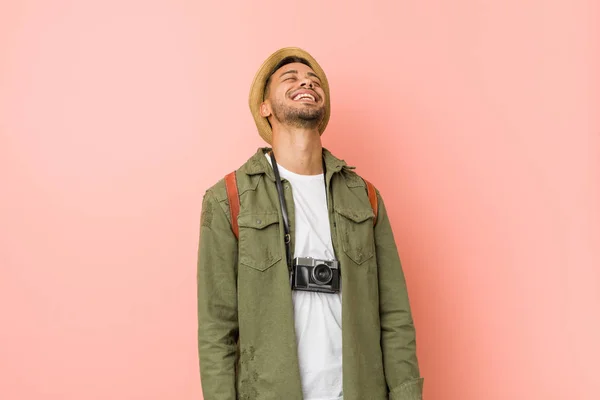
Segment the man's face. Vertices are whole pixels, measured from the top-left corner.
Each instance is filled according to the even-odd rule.
[[[270,121],[272,125],[277,122],[286,125],[308,129],[316,128],[322,120],[325,113],[325,94],[322,88],[320,79],[310,67],[301,63],[290,63],[278,69],[271,77],[267,91],[267,96],[261,106],[261,116],[266,117],[273,117]]]

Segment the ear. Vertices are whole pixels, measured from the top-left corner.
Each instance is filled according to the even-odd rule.
[[[260,115],[265,118],[269,117],[271,114],[270,104],[267,103],[269,102],[264,101],[266,102],[262,102],[260,106]]]

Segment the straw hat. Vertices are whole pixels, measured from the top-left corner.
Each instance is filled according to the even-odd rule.
[[[322,135],[328,123],[330,116],[330,98],[328,81],[324,72],[315,59],[308,52],[296,47],[286,47],[278,50],[266,59],[256,74],[251,86],[249,98],[249,106],[260,135],[267,143],[271,144],[272,138],[272,130],[267,118],[260,116],[260,106],[264,99],[265,86],[268,79],[274,71],[273,70],[278,63],[285,58],[290,56],[294,56],[306,59],[310,64],[312,69],[319,77],[321,81],[321,87],[324,91],[325,95],[325,110],[323,119],[319,125],[318,129]]]

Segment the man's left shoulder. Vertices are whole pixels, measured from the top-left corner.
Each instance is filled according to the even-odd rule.
[[[352,166],[344,166],[341,171],[341,173],[346,183],[349,188],[361,187],[362,188],[367,189],[367,184],[371,184],[376,193],[379,195],[379,191],[370,179],[365,177],[364,175],[360,174],[356,171],[356,167]]]
[[[372,182],[367,178],[357,172],[357,167],[353,165],[349,165],[345,160],[337,157],[332,153],[328,150],[324,148],[325,157],[332,165],[336,165],[341,166],[340,173],[349,188],[360,187],[367,189],[367,182]]]

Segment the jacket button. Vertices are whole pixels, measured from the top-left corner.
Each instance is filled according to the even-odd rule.
[[[257,219],[256,222],[259,226],[262,222],[260,219]]]

